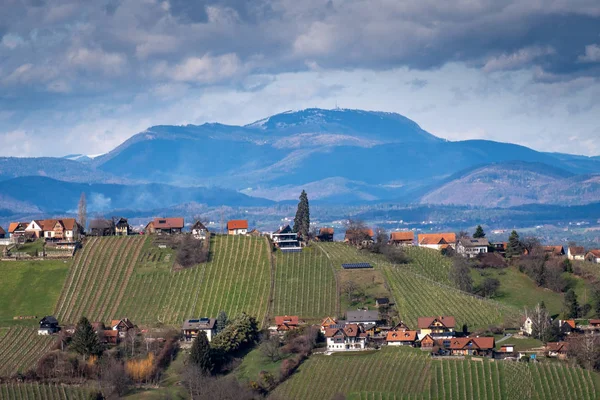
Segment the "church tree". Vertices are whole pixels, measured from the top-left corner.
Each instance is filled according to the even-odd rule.
[[[310,220],[309,203],[307,193],[303,190],[300,196],[297,210],[296,215],[294,219],[294,224],[293,231],[298,233],[302,238],[307,239],[309,234],[310,226]]]

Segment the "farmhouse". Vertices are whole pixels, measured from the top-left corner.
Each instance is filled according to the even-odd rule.
[[[447,249],[448,247],[455,248],[456,244],[456,235],[453,233],[438,233],[434,234],[418,234],[418,246],[423,247],[439,250]]]
[[[125,338],[129,332],[136,329],[136,327],[128,318],[124,318],[119,320],[112,320],[110,326],[112,331],[117,331],[119,339]]]
[[[112,220],[106,219],[97,218],[90,221],[89,228],[89,232],[91,236],[111,236],[115,234],[115,226]]]
[[[181,234],[184,226],[184,218],[178,217],[174,218],[156,218],[152,221],[147,224],[146,228],[146,232],[151,234],[155,233],[160,235],[163,234]]]
[[[451,355],[458,356],[481,356],[492,357],[494,353],[495,341],[495,337],[465,337],[463,338],[453,338],[450,342],[449,350]]]
[[[364,332],[362,332],[360,326],[357,324],[347,324],[342,326],[333,326],[326,329],[325,334],[327,349],[330,351],[344,351],[361,350],[365,348],[369,336]]]
[[[42,221],[38,220],[32,220],[27,226],[24,231],[29,234],[36,238],[39,238],[43,237],[43,225]]]
[[[326,317],[322,322],[320,328],[321,332],[324,333],[326,329],[333,325],[336,325],[337,323],[336,319],[331,317]]]
[[[274,330],[279,333],[283,333],[288,331],[297,329],[299,326],[299,316],[285,316],[275,316],[275,325],[276,325]]]
[[[373,242],[374,233],[373,230],[374,229],[367,228],[363,229],[355,229],[347,230],[345,234],[344,242],[353,244],[354,245],[359,245],[366,246]]]
[[[120,236],[127,236],[132,233],[131,232],[131,228],[129,224],[127,219],[122,217],[116,222],[115,227],[115,235]]]
[[[394,331],[396,330],[387,332],[386,343],[391,346],[409,346],[414,347],[417,341],[417,331],[404,330]]]
[[[594,250],[590,250],[587,254],[586,253],[585,260],[593,263],[600,264],[600,250],[598,249]]]
[[[81,233],[82,229],[75,219],[71,218],[64,218],[66,219],[46,220],[40,221],[42,225],[44,238],[47,240],[72,242],[78,240]]]
[[[23,240],[25,239],[26,235],[25,229],[27,228],[28,223],[24,222],[13,222],[9,224],[8,232],[13,242],[17,242],[19,238],[23,238]]]
[[[392,244],[397,245],[412,246],[414,243],[414,232],[410,231],[405,231],[407,232],[392,232],[390,236],[390,240],[389,243]]]
[[[379,311],[375,310],[358,310],[354,311],[346,311],[346,318],[348,323],[377,324],[379,323],[380,319],[379,315]]]
[[[454,317],[450,316],[440,316],[438,317],[419,317],[417,325],[421,335],[430,335],[453,336],[456,322]]]
[[[59,327],[57,319],[53,316],[46,316],[39,321],[38,335],[50,335],[55,333],[59,331]]]
[[[561,256],[565,255],[564,247],[561,245],[546,245],[548,246],[543,246],[543,249],[545,253],[550,255],[551,256]]]
[[[319,234],[317,237],[318,240],[324,242],[332,242],[334,238],[334,228],[330,227],[324,227],[319,229]]]
[[[569,246],[567,252],[567,256],[569,260],[576,260],[581,261],[585,260],[586,253],[585,250],[586,249],[582,246]]]
[[[187,341],[191,341],[197,337],[200,331],[205,331],[209,342],[211,341],[212,337],[216,332],[216,319],[212,318],[199,318],[197,319],[189,319],[184,322],[182,329],[183,338]]]
[[[301,250],[300,244],[298,240],[297,233],[293,232],[289,224],[285,227],[281,227],[276,231],[271,234],[271,238],[275,246],[282,250]]]
[[[196,221],[192,227],[191,229],[192,235],[195,239],[201,240],[205,240],[209,234],[209,232],[205,225],[200,221]]]
[[[248,221],[246,220],[231,220],[227,222],[227,226],[228,234],[231,235],[246,235],[248,231]]]
[[[460,239],[456,245],[456,252],[464,257],[473,258],[480,254],[484,254],[488,252],[489,243],[487,239],[483,238],[476,239],[465,237]]]

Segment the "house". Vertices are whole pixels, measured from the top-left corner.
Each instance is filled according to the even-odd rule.
[[[325,228],[320,228],[319,233],[317,237],[318,240],[324,242],[333,242],[334,238],[334,228],[330,227],[323,227]]]
[[[425,335],[430,334],[430,335],[453,336],[456,322],[454,317],[450,316],[440,316],[436,317],[418,317],[418,321],[417,325],[421,335]]]
[[[456,234],[452,233],[438,233],[434,234],[418,234],[418,246],[423,247],[429,248],[437,250],[442,250],[448,248],[448,247],[455,248],[456,244]]]
[[[259,237],[263,234],[258,230],[256,229],[251,229],[247,234],[248,236]]]
[[[388,307],[390,304],[389,298],[385,297],[381,297],[383,298],[376,298],[375,303],[376,301],[376,307]]]
[[[320,326],[320,329],[322,333],[325,333],[326,329],[330,327],[332,325],[336,325],[337,323],[337,322],[334,318],[330,317],[326,317],[322,322]]]
[[[548,254],[552,256],[564,256],[565,254],[564,247],[561,245],[548,245],[542,247],[545,253]]]
[[[73,218],[66,218],[62,219],[53,219],[40,221],[43,229],[43,237],[47,240],[58,241],[73,242],[79,240],[82,229],[78,222]]]
[[[248,232],[248,221],[246,220],[231,220],[227,222],[227,226],[228,234],[231,235],[246,235]]]
[[[278,248],[282,250],[301,250],[300,244],[298,240],[297,233],[293,232],[289,224],[284,227],[281,227],[270,235],[274,245]]]
[[[585,259],[586,254],[585,249],[583,246],[569,246],[567,252],[567,256],[569,260],[571,260],[584,261]]]
[[[491,249],[494,253],[498,253],[503,256],[505,255],[508,243],[506,242],[502,242],[498,243],[491,243],[490,245]]]
[[[600,250],[596,249],[597,250],[591,250],[586,254],[585,259],[585,260],[593,263],[600,264]]]
[[[406,231],[404,232],[392,232],[390,236],[390,240],[389,243],[394,245],[398,245],[411,246],[414,244],[414,232],[410,231]]]
[[[38,335],[50,335],[55,333],[60,330],[57,319],[53,316],[45,316],[39,321]]]
[[[0,226],[0,239],[5,239],[7,234],[5,230]]]
[[[523,334],[527,334],[527,335],[531,336],[533,332],[533,320],[529,317],[527,317],[523,319],[521,330]]]
[[[181,234],[184,227],[184,218],[178,217],[173,218],[156,218],[152,221],[147,224],[146,228],[146,232],[151,234],[155,233],[159,235],[164,234]]]
[[[579,330],[577,326],[576,321],[572,319],[568,320],[559,320],[558,323],[561,334],[565,335],[569,335],[574,332],[576,332]]]
[[[275,326],[276,324],[275,330],[279,333],[287,332],[288,331],[297,329],[299,326],[299,316],[290,316],[284,315],[286,316],[275,316]]]
[[[481,254],[484,254],[488,252],[489,241],[485,238],[481,238],[477,239],[467,237],[463,237],[457,242],[456,247],[456,252],[464,257],[473,258]]]
[[[191,229],[192,235],[195,239],[201,240],[205,240],[209,235],[209,232],[205,225],[200,221],[196,221],[192,227]]]
[[[600,329],[600,319],[590,319],[589,322],[589,326],[594,329],[596,330]]]
[[[97,218],[90,221],[89,226],[89,232],[90,236],[113,236],[115,233],[115,225],[113,221],[108,219],[103,219]]]
[[[136,329],[136,327],[128,318],[124,318],[119,320],[112,320],[110,326],[111,330],[118,332],[118,338],[121,339],[125,338],[129,332]]]
[[[25,230],[27,227],[28,223],[24,222],[13,222],[9,224],[8,232],[12,241],[16,243],[17,242],[24,242],[26,239],[26,235],[27,237]]]
[[[402,321],[401,321],[393,327],[392,328],[391,330],[397,330],[395,331],[406,330],[410,330],[410,329],[406,323]]]
[[[386,338],[386,343],[391,346],[409,346],[414,347],[417,341],[417,331],[403,330],[398,331],[388,331]]]
[[[373,229],[367,228],[363,229],[355,229],[347,230],[345,234],[344,242],[349,243],[355,245],[359,245],[366,246],[373,243],[374,233]]]
[[[448,349],[451,355],[456,356],[478,356],[493,357],[495,345],[495,337],[462,337],[460,338],[454,338],[450,340],[450,345]]]
[[[559,342],[548,342],[545,349],[549,357],[556,357],[560,359],[566,359],[568,351],[568,342],[561,341]]]
[[[421,349],[423,350],[427,350],[432,351],[437,344],[436,340],[431,336],[431,335],[427,334],[426,335],[420,336],[420,341]]]
[[[375,325],[379,324],[380,319],[379,315],[379,311],[375,310],[358,310],[354,311],[346,311],[346,319],[348,323],[376,324]]]
[[[334,326],[326,329],[325,334],[327,349],[329,351],[345,351],[360,350],[365,349],[368,338],[367,332],[362,332],[360,326],[357,324],[346,324],[342,326]]]
[[[200,318],[196,319],[189,319],[185,321],[182,328],[182,333],[185,341],[190,341],[197,337],[200,331],[205,331],[209,342],[211,341],[212,337],[216,332],[216,319],[212,318]]]
[[[38,220],[32,220],[27,226],[25,229],[25,232],[30,234],[36,238],[37,239],[43,237],[43,225],[42,221]]]
[[[119,332],[115,330],[108,329],[104,329],[97,332],[101,343],[106,344],[113,345],[117,345],[119,342],[121,338],[119,336]]]
[[[129,224],[127,219],[123,217],[119,218],[115,225],[115,235],[120,236],[127,236],[131,234],[131,228]]]

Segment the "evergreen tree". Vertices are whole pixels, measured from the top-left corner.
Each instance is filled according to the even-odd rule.
[[[216,323],[216,327],[217,333],[221,332],[226,327],[228,323],[228,319],[227,315],[224,311],[220,311],[218,314]]]
[[[243,312],[241,315],[233,319],[225,328],[225,329],[213,338],[212,343],[214,348],[225,353],[231,353],[248,347],[254,344],[258,338],[259,329],[258,328],[258,324],[255,318]]]
[[[82,355],[86,359],[92,355],[99,355],[102,353],[103,349],[98,337],[89,321],[86,317],[81,317],[77,325],[71,344],[71,348],[76,352]]]
[[[202,372],[207,374],[212,372],[214,365],[213,363],[210,345],[205,331],[200,331],[198,335],[195,339],[192,345],[189,358],[190,362],[198,367]]]
[[[303,190],[299,198],[299,201],[295,218],[294,219],[294,224],[293,231],[298,233],[304,239],[308,238],[310,227],[310,220],[309,203],[307,193]]]
[[[513,230],[510,235],[506,251],[506,256],[509,257],[518,256],[522,255],[523,251],[523,246],[520,240],[520,238],[518,234],[515,230]]]
[[[565,318],[577,318],[579,313],[579,306],[576,294],[573,289],[569,289],[565,295],[564,300],[564,308]]]
[[[473,238],[478,239],[485,238],[486,235],[481,225],[478,225],[473,235]]]

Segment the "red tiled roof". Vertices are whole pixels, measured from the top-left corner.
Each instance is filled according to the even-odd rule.
[[[14,233],[20,225],[21,226],[22,226],[23,231],[28,224],[29,223],[23,222],[13,222],[9,224],[9,228],[8,232],[10,233]]]
[[[437,317],[418,317],[418,329],[426,329],[430,327],[436,321],[441,323],[447,328],[454,328],[456,323],[454,316],[441,316]]]
[[[568,349],[568,343],[566,342],[548,342],[546,346],[546,350],[550,352],[566,352]]]
[[[104,330],[103,333],[104,336],[107,337],[117,337],[119,333],[117,330]]]
[[[66,230],[74,230],[76,225],[76,220],[73,218],[65,218],[60,220]]]
[[[451,340],[449,348],[455,350],[459,350],[463,349],[467,347],[485,350],[493,349],[495,346],[495,337],[476,337],[472,338],[466,337],[464,338],[455,338]]]
[[[565,251],[564,250],[563,246],[559,245],[549,245],[547,246],[543,246],[544,251],[558,255],[563,253]]]
[[[344,333],[349,337],[354,337],[359,336],[360,332],[359,326],[356,324],[347,324],[343,329]]]
[[[275,316],[275,321],[276,325],[280,325],[297,326],[299,323],[299,317],[297,316]]]
[[[370,237],[373,238],[374,234],[374,233],[373,229],[369,228],[364,228],[366,229],[358,230],[357,230]],[[346,231],[345,237],[347,238],[349,233],[350,234],[351,234],[356,231],[352,230],[349,230],[351,231]]]
[[[568,248],[570,254],[573,255],[585,255],[585,248],[582,246],[572,246]]]
[[[435,234],[418,234],[418,240],[419,244],[428,245],[443,244],[444,242],[448,244],[455,243],[456,241],[456,233],[437,233]]]
[[[595,250],[590,250],[588,253],[588,255],[591,254],[596,258],[600,258],[600,249],[593,249]]]
[[[6,234],[6,232],[0,225],[0,234]]]
[[[410,231],[406,231],[408,232],[392,232],[391,235],[391,240],[394,241],[413,241],[414,239],[414,232]]]
[[[227,222],[227,229],[229,230],[242,229],[248,229],[248,221],[246,220],[231,220]]]
[[[336,322],[337,321],[333,318],[331,317],[327,317],[322,321],[321,326],[323,327],[327,327],[332,324],[335,324]]]
[[[417,331],[411,331],[408,330],[404,331],[389,331],[387,334],[386,341],[389,342],[412,342],[416,341],[417,337]]]
[[[178,217],[173,218],[154,218],[153,223],[155,229],[182,229],[184,226],[184,218]]]

